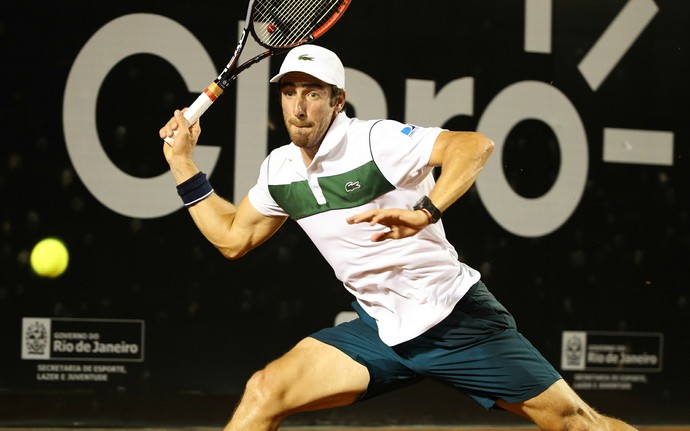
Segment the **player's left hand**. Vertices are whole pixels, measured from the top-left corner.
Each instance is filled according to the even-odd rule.
[[[372,235],[371,241],[378,242],[388,239],[399,239],[409,237],[414,235],[429,224],[429,219],[424,212],[416,210],[392,209],[375,209],[352,216],[347,219],[348,224],[362,223],[366,222],[373,226],[377,224],[383,225],[389,228],[389,230]]]

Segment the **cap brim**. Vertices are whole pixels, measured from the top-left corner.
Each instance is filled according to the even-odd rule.
[[[276,75],[272,78],[271,78],[269,82],[271,83],[275,83],[279,82],[282,77],[287,73],[289,73],[290,72],[286,72],[284,73],[280,73]]]

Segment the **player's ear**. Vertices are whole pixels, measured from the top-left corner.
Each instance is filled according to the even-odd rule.
[[[336,99],[336,108],[338,113],[344,110],[345,106],[346,97],[346,93],[344,89],[340,89]]]

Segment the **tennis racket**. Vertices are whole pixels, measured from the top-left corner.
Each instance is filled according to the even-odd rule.
[[[195,123],[202,115],[223,93],[230,84],[243,71],[264,59],[317,39],[327,31],[338,21],[352,0],[250,0],[243,30],[232,57],[218,77],[200,94],[184,115],[190,125]],[[250,32],[256,41],[267,50],[239,65],[238,61]],[[172,145],[173,139],[166,137],[165,141]]]

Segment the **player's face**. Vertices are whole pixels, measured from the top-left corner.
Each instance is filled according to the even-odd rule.
[[[332,100],[332,90],[331,86],[307,74],[299,72],[294,72],[285,75],[281,80],[281,103],[285,125],[293,143],[309,153],[312,157],[318,149],[333,119],[342,108],[343,101],[339,100],[334,104]]]

